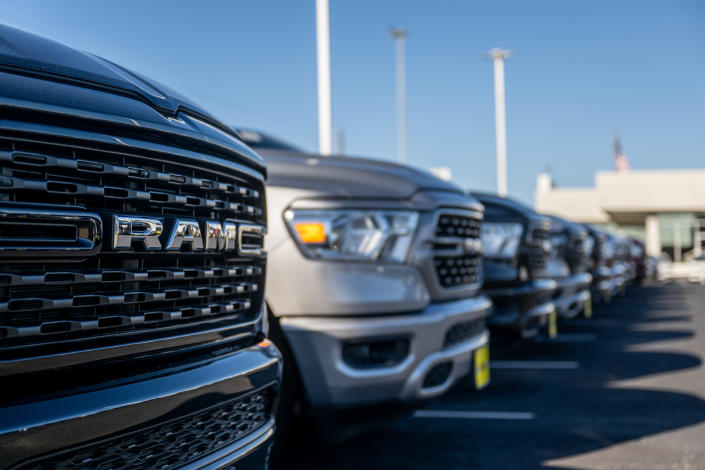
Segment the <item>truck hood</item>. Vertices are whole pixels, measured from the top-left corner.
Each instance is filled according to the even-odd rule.
[[[322,193],[328,197],[340,198],[389,199],[406,199],[420,191],[443,191],[463,195],[463,190],[455,185],[440,179],[427,172],[391,162],[361,158],[335,156],[329,157],[288,150],[255,148],[268,164],[268,185],[312,190]]]
[[[548,229],[550,226],[550,219],[546,216],[538,213],[533,209],[520,202],[508,197],[504,197],[493,194],[477,192],[471,194],[478,199],[485,207],[485,221],[502,220],[506,220],[514,216],[522,219],[528,222],[543,226]]]
[[[175,115],[180,108],[190,110],[198,114],[215,120],[212,116],[191,101],[165,86],[157,83],[97,56],[76,50],[60,43],[20,30],[0,24],[0,70],[97,89],[124,95],[146,102],[164,114]]]
[[[264,161],[239,139],[233,130],[192,102],[166,87],[99,57],[76,50],[56,42],[0,24],[0,110],[8,116],[25,116],[21,119],[49,119],[52,124],[70,126],[71,119],[82,119],[80,129],[103,133],[108,125],[111,133],[139,133],[141,138],[159,142],[179,142],[183,145],[210,154],[216,154],[254,168],[261,174],[265,174]],[[26,117],[26,112],[33,113],[31,118]]]

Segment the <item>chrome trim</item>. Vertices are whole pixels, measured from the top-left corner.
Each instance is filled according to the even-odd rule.
[[[250,256],[261,257],[265,255],[265,252],[263,248],[264,240],[264,236],[266,233],[266,228],[260,225],[242,224],[238,228],[238,253],[243,256]],[[262,239],[261,246],[257,247],[250,245],[246,246],[243,242],[243,236],[258,236]]]
[[[47,206],[18,204],[14,205],[1,204],[0,209],[0,225],[10,226],[15,225],[30,226],[34,224],[44,226],[63,227],[73,231],[73,235],[65,240],[33,238],[26,238],[0,237],[0,253],[4,256],[27,258],[28,257],[38,258],[65,257],[69,256],[82,257],[88,257],[96,254],[101,250],[103,232],[101,219],[98,214],[77,210],[66,210],[59,206]]]
[[[232,222],[221,222],[213,220],[207,220],[204,222],[205,246],[206,251],[234,251],[237,243],[237,226]]]
[[[169,239],[166,246],[166,250],[171,251],[180,251],[183,244],[190,244],[190,251],[202,251],[204,247],[201,229],[198,222],[193,219],[181,219],[177,218],[174,223]]]
[[[162,247],[159,238],[163,231],[163,224],[161,220],[154,218],[115,214],[113,217],[113,224],[112,249],[117,250],[130,250],[134,241],[141,241],[145,250],[161,250]]]

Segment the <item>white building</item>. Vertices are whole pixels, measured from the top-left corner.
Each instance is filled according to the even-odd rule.
[[[702,252],[702,243],[705,238],[705,169],[688,170],[644,170],[619,172],[611,171],[596,172],[594,187],[582,188],[556,188],[549,174],[538,175],[535,197],[535,207],[537,211],[562,217],[576,221],[610,226],[645,241],[648,254],[655,256],[667,251],[677,262],[685,255],[701,256]]]

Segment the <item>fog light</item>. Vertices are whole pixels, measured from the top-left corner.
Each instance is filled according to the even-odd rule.
[[[349,342],[344,343],[342,353],[344,362],[353,367],[363,369],[379,367],[387,367],[394,366],[402,362],[409,354],[409,338],[391,339]]]
[[[444,362],[434,366],[429,372],[424,379],[423,388],[431,388],[436,387],[441,385],[447,381],[452,369],[452,362]]]

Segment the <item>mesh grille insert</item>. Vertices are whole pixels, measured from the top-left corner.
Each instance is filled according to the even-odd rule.
[[[530,237],[531,243],[529,246],[527,255],[528,267],[532,277],[539,277],[545,275],[547,264],[547,259],[549,254],[544,247],[546,243],[550,241],[550,231],[547,229],[539,227],[535,227],[531,230]]]
[[[455,213],[440,213],[435,231],[434,247],[437,253],[434,257],[434,264],[436,275],[442,287],[447,288],[477,284],[482,283],[482,261],[480,252],[466,253],[466,244],[479,242],[480,236],[481,220],[469,215],[463,215]]]
[[[116,437],[19,466],[16,470],[46,470],[60,468],[70,470],[129,470],[141,468],[157,468],[161,470],[167,470],[180,467],[228,445],[244,437],[267,423],[271,417],[273,398],[272,390],[265,390],[240,399],[228,402],[183,418],[178,419],[132,433]]]
[[[486,326],[484,318],[458,323],[454,325],[447,331],[444,342],[444,348],[449,348],[483,334],[486,330]]]

